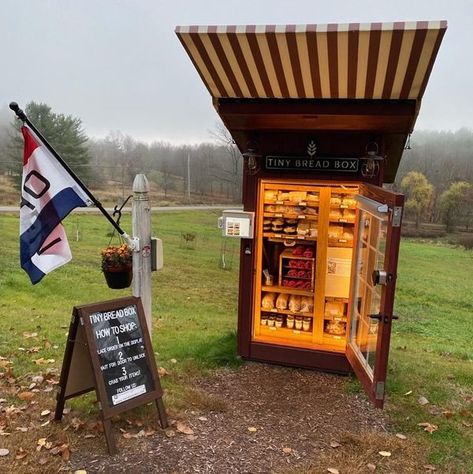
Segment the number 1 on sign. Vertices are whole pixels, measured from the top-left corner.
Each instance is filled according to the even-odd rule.
[[[118,336],[116,336],[117,341],[117,345],[120,345],[120,342]]]

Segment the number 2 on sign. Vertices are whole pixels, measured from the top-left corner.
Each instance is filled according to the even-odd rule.
[[[123,360],[123,352],[120,351],[118,352],[119,360]]]

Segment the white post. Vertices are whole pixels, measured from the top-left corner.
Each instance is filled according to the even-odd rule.
[[[149,184],[145,174],[137,174],[134,179],[133,186],[132,223],[133,237],[139,239],[139,251],[133,252],[133,295],[141,298],[150,336],[152,331],[151,296],[151,210],[149,202]]]

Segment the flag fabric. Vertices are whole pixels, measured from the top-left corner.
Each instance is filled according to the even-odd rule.
[[[37,283],[48,273],[70,261],[72,257],[64,228],[60,222],[76,207],[85,207],[93,203],[88,196],[69,173],[28,126],[24,125],[22,129],[24,140],[24,149],[23,172],[21,191],[20,220],[20,250],[21,266],[28,274],[33,284]]]

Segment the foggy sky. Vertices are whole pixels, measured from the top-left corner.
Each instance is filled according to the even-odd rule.
[[[304,24],[309,23],[436,20],[447,19],[448,27],[425,93],[416,129],[455,130],[462,127],[473,128],[473,0],[359,0],[208,0],[196,1],[170,0],[0,0],[0,109],[14,100],[22,106],[31,101],[47,103],[55,112],[69,114],[81,118],[86,134],[102,138],[115,129],[141,140],[162,140],[177,143],[192,143],[209,140],[218,118],[212,106],[210,96],[174,33],[175,25],[204,24]]]

